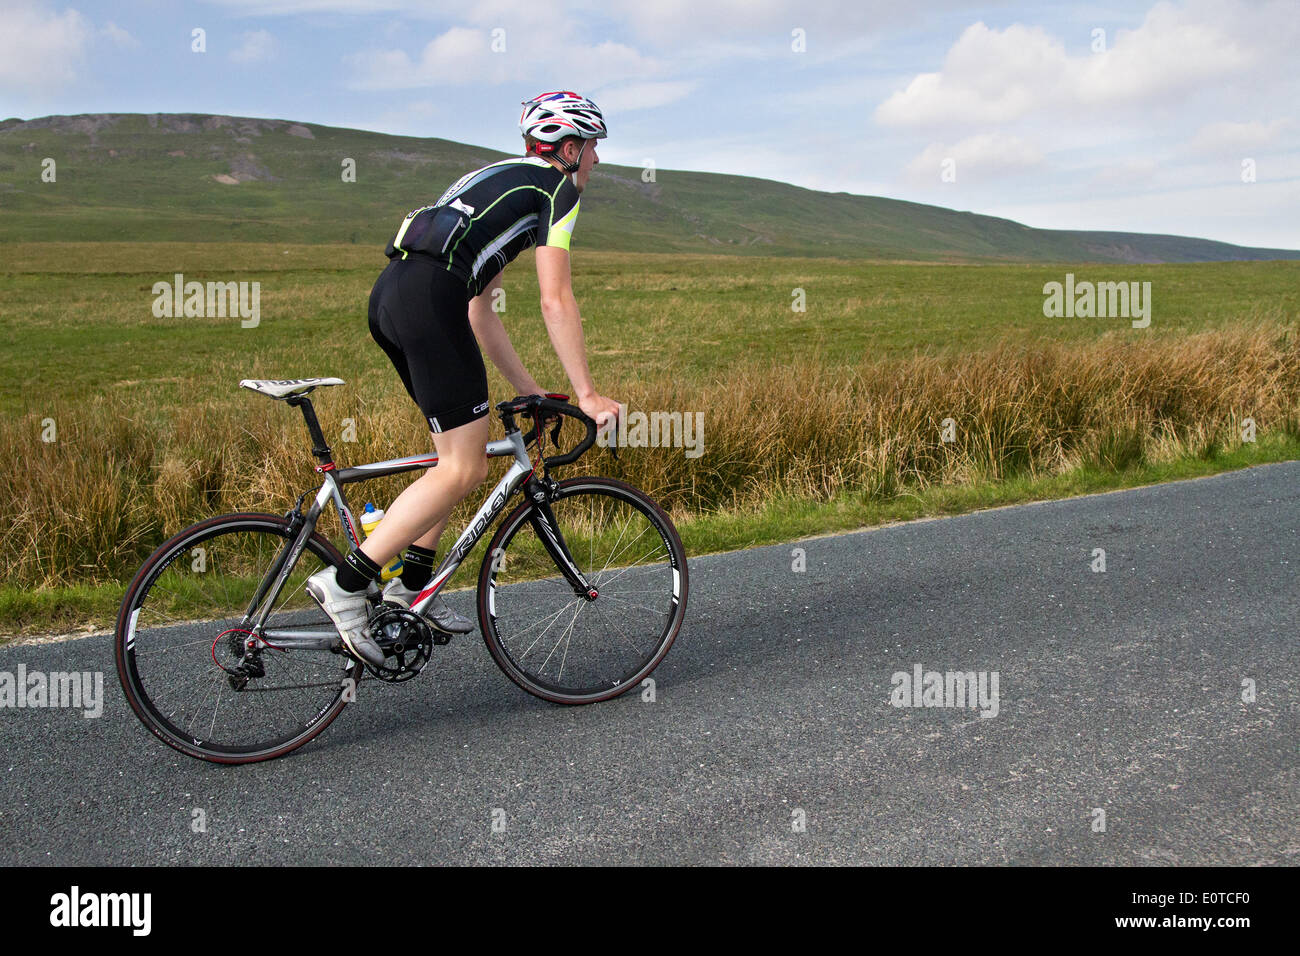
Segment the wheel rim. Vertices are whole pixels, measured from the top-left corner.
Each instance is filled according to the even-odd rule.
[[[489,627],[500,662],[516,681],[538,696],[569,702],[604,699],[626,691],[654,668],[672,643],[683,611],[684,566],[675,538],[650,507],[626,494],[604,486],[580,485],[566,488],[550,505],[573,558],[599,594],[593,602],[575,593],[570,583],[556,572],[524,510],[510,518],[493,556],[484,596]]]
[[[146,723],[168,742],[190,752],[217,757],[243,757],[281,753],[316,734],[338,710],[346,681],[359,679],[359,668],[348,657],[325,650],[285,650],[248,631],[244,614],[262,575],[270,568],[287,538],[283,527],[263,522],[212,528],[181,540],[165,552],[135,590],[119,641],[129,693]],[[329,564],[326,550],[311,541],[301,554],[266,623],[268,628],[323,630],[333,626],[302,588],[307,577]],[[238,666],[242,640],[254,641],[265,674],[251,677],[237,689],[228,670]]]

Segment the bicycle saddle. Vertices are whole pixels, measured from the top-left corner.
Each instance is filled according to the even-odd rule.
[[[240,380],[240,387],[247,388],[278,400],[284,399],[294,395],[305,394],[320,386],[346,385],[343,379],[331,378],[309,378],[293,380]]]

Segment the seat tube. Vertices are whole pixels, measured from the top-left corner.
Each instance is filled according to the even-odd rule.
[[[250,615],[260,603],[260,608],[252,628],[260,633],[289,576],[306,546],[307,540],[315,530],[316,522],[329,496],[333,483],[328,476],[308,513],[304,518],[296,536],[292,541],[288,541],[277,562],[259,587],[259,593],[250,609]]]

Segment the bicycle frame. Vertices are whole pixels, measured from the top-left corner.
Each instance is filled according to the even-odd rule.
[[[352,545],[359,545],[362,538],[341,486],[373,478],[437,466],[437,454],[399,458],[340,469],[329,459],[316,468],[325,478],[306,514],[297,514],[297,533],[281,552],[251,601],[244,620],[273,647],[284,649],[334,649],[341,643],[336,629],[264,629],[265,622],[319,519],[331,502]],[[534,475],[535,469],[521,431],[516,427],[503,438],[486,444],[486,457],[514,457],[510,466],[432,576],[427,586],[415,597],[410,609],[417,614],[424,611],[504,508],[516,490]],[[539,483],[529,494],[538,512],[531,517],[540,540],[576,591],[593,601],[598,594],[574,562],[550,510],[544,489]],[[314,450],[320,458],[329,458],[330,452],[321,441]],[[309,402],[304,401],[309,427],[316,424]]]

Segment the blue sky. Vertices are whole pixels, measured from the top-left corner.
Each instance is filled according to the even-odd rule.
[[[393,0],[124,0],[115,3],[0,0],[0,117],[95,112],[197,112],[269,117],[456,140],[504,150],[518,149],[518,101],[543,90],[569,87],[592,96],[604,109],[612,133],[599,152],[610,163],[748,174],[820,189],[886,196],[1003,216],[1037,227],[1129,230],[1202,236],[1250,245],[1300,248],[1299,10],[1293,1],[1231,0],[1078,4],[777,0],[473,0],[455,4]],[[193,29],[205,30],[206,52],[192,52]]]

